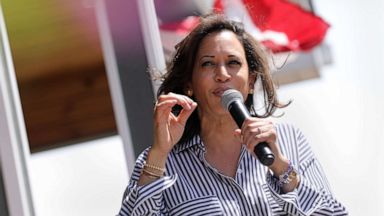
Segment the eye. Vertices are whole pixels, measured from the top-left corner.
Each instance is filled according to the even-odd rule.
[[[206,61],[202,63],[201,66],[204,67],[210,67],[215,66],[214,62],[210,61]]]
[[[241,62],[237,60],[230,60],[228,63],[228,65],[233,66],[241,66]]]

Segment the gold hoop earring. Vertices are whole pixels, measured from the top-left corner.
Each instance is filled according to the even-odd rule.
[[[192,97],[193,93],[194,92],[190,89],[188,89],[186,94],[188,95],[186,96]]]

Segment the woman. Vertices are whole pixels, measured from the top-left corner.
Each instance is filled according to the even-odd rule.
[[[158,100],[154,109],[154,144],[139,156],[124,197],[120,215],[347,215],[346,209],[333,196],[320,166],[302,133],[291,125],[275,124],[264,118],[271,116],[276,109],[286,106],[278,102],[265,57],[258,43],[245,31],[240,23],[228,20],[221,15],[209,15],[201,19],[199,25],[176,47],[177,51],[172,62],[168,66],[165,78],[159,90]],[[253,117],[247,118],[239,129],[229,113],[220,103],[222,93],[228,89],[238,90],[247,99],[245,103]],[[269,167],[262,165],[252,151],[260,142],[267,142],[275,157],[275,161]],[[260,80],[263,85],[265,115],[259,115],[254,111],[252,94],[255,82]]]

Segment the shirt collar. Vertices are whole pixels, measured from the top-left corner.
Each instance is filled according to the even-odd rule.
[[[198,147],[204,151],[205,151],[205,147],[199,135],[195,135],[193,138],[183,143],[179,144],[176,145],[174,149],[175,152],[178,153],[179,153],[185,150],[196,146],[197,147]]]

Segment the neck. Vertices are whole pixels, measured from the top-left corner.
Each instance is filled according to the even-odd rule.
[[[241,144],[239,140],[235,137],[234,132],[238,128],[235,122],[229,114],[223,115],[210,115],[208,116],[200,115],[201,132],[201,136],[206,147],[208,149],[212,152],[234,151],[232,150],[237,147],[241,148]]]
[[[221,173],[227,176],[231,177],[235,177],[239,159],[241,150],[241,143],[235,136],[235,129],[237,129],[237,125],[229,114],[215,116],[210,114],[210,117],[205,117],[200,115],[201,127],[201,137],[204,143],[206,149],[205,158],[209,164],[217,169]]]

